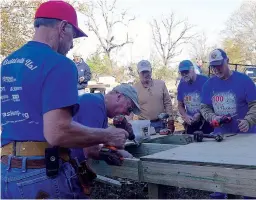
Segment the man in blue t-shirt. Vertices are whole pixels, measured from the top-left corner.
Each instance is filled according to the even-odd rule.
[[[121,84],[108,93],[104,97],[101,93],[91,94],[85,94],[79,97],[79,101],[80,107],[79,112],[75,115],[74,120],[86,126],[96,128],[108,128],[108,118],[112,119],[114,117],[118,115],[130,115],[132,112],[137,115],[141,112],[140,111],[138,100],[138,96],[135,88],[128,84]],[[84,151],[80,148],[72,149],[72,153],[73,157],[77,157],[80,162],[84,160],[88,157],[95,159],[99,159],[99,155],[100,145],[97,145],[92,147],[84,148]],[[123,157],[127,157],[131,158],[133,156],[127,152],[123,150],[118,150]],[[85,157],[84,153],[85,152],[86,156]]]
[[[203,119],[200,113],[201,98],[202,92],[202,88],[204,84],[208,79],[206,76],[196,74],[194,70],[194,66],[192,62],[188,60],[183,60],[179,65],[179,72],[183,80],[183,81],[179,83],[178,88],[177,101],[178,99],[178,109],[185,123],[186,134],[192,134],[196,131],[200,130],[207,134],[212,133],[213,129],[208,122]]]
[[[73,39],[87,35],[78,28],[76,11],[71,5],[63,1],[48,1],[41,4],[36,12],[34,21],[35,33],[33,40],[29,42],[5,58],[1,65],[1,124],[2,128],[1,141],[1,198],[16,199],[58,199],[56,198],[67,199],[83,197],[81,185],[78,184],[78,179],[74,170],[70,163],[65,161],[69,154],[66,148],[73,147],[82,148],[100,144],[104,144],[123,148],[128,134],[125,130],[115,128],[99,129],[86,127],[76,122],[72,121],[72,118],[79,108],[78,102],[77,79],[77,70],[74,62],[69,59],[65,56],[69,50],[73,47]]]
[[[231,71],[228,64],[229,60],[226,53],[221,49],[216,49],[211,52],[209,59],[210,66],[215,76],[209,79],[205,84],[203,88],[202,99],[201,112],[205,119],[209,122],[213,120],[219,120],[222,116],[229,115],[234,117],[231,122],[220,127],[215,128],[214,131],[216,133],[256,133],[256,88],[252,80],[246,75],[235,71]]]

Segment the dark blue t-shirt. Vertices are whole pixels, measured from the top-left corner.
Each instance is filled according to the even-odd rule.
[[[2,146],[12,141],[46,141],[43,132],[43,115],[49,111],[60,108],[75,105],[76,109],[78,108],[77,73],[76,67],[73,61],[62,55],[52,50],[48,45],[34,41],[30,41],[19,49],[6,58],[4,60],[1,65],[1,76],[2,80],[1,91],[1,121],[2,127],[1,144]]]
[[[214,132],[216,133],[220,132],[221,133],[239,133],[238,124],[238,119],[244,119],[248,111],[248,102],[256,101],[256,88],[253,82],[247,75],[237,72],[233,72],[229,79],[225,80],[220,79],[217,77],[213,77],[208,80],[205,84],[203,88],[203,94],[202,103],[212,106],[216,115],[220,115],[221,116],[229,114],[233,116],[237,114],[237,116],[235,116],[230,124],[227,124],[219,128],[215,128]],[[252,126],[248,132],[249,133],[256,133],[256,126]]]
[[[78,112],[74,117],[73,120],[85,126],[91,127],[94,128],[106,128],[108,127],[108,123],[107,112],[105,104],[104,97],[101,93],[98,93],[94,94],[83,94],[83,95],[79,97],[79,100],[80,108]],[[79,161],[82,161],[86,159],[84,155],[83,150],[82,148],[73,148],[72,150],[71,148],[72,156],[73,157],[77,157]]]
[[[202,93],[202,90],[204,83],[209,79],[205,76],[201,75],[197,75],[196,80],[191,84],[184,81],[180,82],[178,89],[177,100],[184,103],[186,110],[187,114],[191,116],[192,116],[196,113],[200,112],[201,97]]]

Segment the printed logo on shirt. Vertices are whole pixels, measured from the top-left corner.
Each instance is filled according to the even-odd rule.
[[[7,59],[5,59],[2,64],[4,67],[4,65],[8,65],[17,63],[19,64],[23,64],[28,68],[31,70],[33,70],[37,68],[37,67],[33,62],[32,60],[28,59],[25,60],[24,58],[13,58],[9,60]]]
[[[215,93],[213,97],[212,98],[212,103],[214,110],[214,112],[218,115],[224,115],[231,114],[231,115],[236,113],[237,112],[236,99],[236,95],[233,93],[229,91],[230,92],[223,92]]]
[[[184,103],[188,112],[192,114],[193,114],[199,111],[200,110],[200,106],[201,102],[200,93],[194,92],[193,93],[189,93],[185,94],[184,99]]]

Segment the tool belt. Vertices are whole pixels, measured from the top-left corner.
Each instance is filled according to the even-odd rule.
[[[45,149],[51,147],[47,142],[12,142],[3,146],[1,149],[1,162],[7,165],[9,160],[8,157],[9,155],[18,156],[45,156]],[[94,172],[88,165],[86,161],[80,162],[75,158],[70,158],[70,150],[66,148],[59,147],[59,157],[65,162],[69,162],[75,170],[83,190],[86,195],[89,195],[91,191],[91,185],[93,181],[97,176]],[[45,158],[40,159],[36,159],[32,160],[28,159],[26,162],[26,167],[29,169],[36,169],[45,168],[46,166],[45,162]],[[11,160],[11,168],[22,168],[22,159],[14,156]]]
[[[8,157],[9,155],[18,156],[27,156],[25,157],[34,156],[45,156],[45,149],[51,146],[46,142],[12,142],[8,144],[1,147],[1,162],[7,165],[8,163]],[[27,168],[32,169],[46,168],[45,167],[45,159],[43,158],[41,159],[37,159],[33,160],[27,159],[26,164]],[[11,167],[14,168],[22,168],[22,160],[21,158],[13,157],[11,160]],[[60,158],[65,161],[69,161],[69,149],[65,148],[60,148]]]

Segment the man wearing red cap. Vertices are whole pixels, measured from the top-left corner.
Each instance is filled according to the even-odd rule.
[[[32,199],[79,198],[84,197],[76,174],[70,162],[69,152],[67,148],[83,148],[101,144],[113,146],[122,149],[129,133],[121,129],[111,128],[104,129],[88,128],[71,120],[76,113],[79,107],[78,101],[77,82],[77,70],[75,64],[65,56],[69,50],[73,47],[73,39],[87,35],[78,28],[76,12],[71,5],[62,1],[49,1],[40,5],[36,12],[34,25],[35,27],[35,34],[33,40],[29,42],[6,58],[1,65],[2,82],[1,89],[1,123],[2,127],[1,142],[1,198],[16,199]]]

